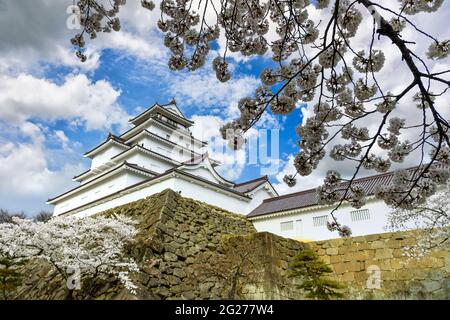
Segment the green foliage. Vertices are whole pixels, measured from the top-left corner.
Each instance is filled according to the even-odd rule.
[[[17,287],[21,285],[22,281],[22,277],[21,273],[16,269],[21,266],[26,262],[22,261],[9,259],[4,257],[0,259],[0,300],[7,300],[13,297],[15,291],[16,291]]]
[[[333,272],[330,267],[322,261],[314,251],[310,249],[304,249],[297,254],[290,266],[289,277],[294,278],[299,278],[302,282],[297,286],[306,291],[308,298],[326,300],[334,298],[340,298],[344,295],[338,291],[344,287],[336,281],[326,277]]]

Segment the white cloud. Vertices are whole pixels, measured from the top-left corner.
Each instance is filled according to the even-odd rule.
[[[75,51],[70,44],[70,39],[80,30],[71,30],[65,25],[69,16],[66,11],[71,2],[52,0],[37,0],[29,1],[1,0],[0,19],[2,26],[9,26],[0,29],[0,72],[4,73],[15,74],[26,71],[38,74],[42,72],[42,65],[49,64],[74,68],[84,71],[92,71],[99,67],[101,51],[105,49],[113,49],[140,59],[149,59],[160,58],[164,52],[162,36],[156,29],[156,22],[158,18],[158,9],[151,12],[142,8],[139,1],[130,1],[122,7],[119,15],[123,26],[122,31],[108,34],[99,34],[97,40],[87,40],[87,54],[89,58],[86,63],[81,63],[75,56]]]
[[[22,74],[16,77],[6,76],[0,76],[0,112],[0,118],[17,124],[32,118],[37,118],[44,121],[67,120],[82,125],[88,130],[109,128],[113,124],[119,124],[123,130],[127,125],[127,114],[117,103],[120,92],[114,89],[109,82],[102,80],[93,83],[84,75],[70,75],[65,78],[63,83],[57,84],[47,79],[34,77],[30,75]]]
[[[74,185],[71,179],[74,175],[86,169],[84,164],[72,161],[74,152],[68,149],[48,149],[45,145],[47,137],[43,129],[33,123],[27,121],[17,125],[0,123],[0,128],[11,133],[16,138],[0,146],[0,202],[3,208],[17,211],[24,210],[29,214],[34,214],[42,210],[52,210],[45,203],[46,199]],[[49,170],[53,153],[58,153],[58,157],[67,158],[62,167]],[[69,143],[68,139],[62,131],[54,132],[65,143]]]
[[[215,116],[202,116],[196,115],[191,118],[196,123],[192,128],[192,132],[194,136],[208,142],[208,152],[211,158],[219,161],[223,164],[217,168],[220,174],[228,180],[235,180],[239,178],[246,164],[246,150],[238,150],[235,152],[228,148],[226,142],[222,138],[219,131],[220,127],[224,125],[225,121],[219,117]]]
[[[194,105],[199,112],[218,113],[226,117],[232,117],[234,118],[238,116],[237,102],[242,98],[253,94],[259,82],[254,78],[250,76],[246,76],[232,79],[225,83],[219,82],[211,71],[210,73],[197,74],[175,75],[173,81],[170,82],[168,91],[174,95],[178,101],[183,101],[183,104]],[[213,111],[217,108],[216,112]]]
[[[74,185],[70,178],[86,169],[86,164],[80,159],[81,145],[70,140],[63,130],[51,130],[48,124],[58,120],[64,120],[70,126],[76,126],[84,130],[107,130],[117,124],[122,130],[126,128],[128,115],[116,102],[120,92],[116,90],[106,81],[91,82],[85,75],[70,75],[57,84],[47,79],[34,77],[30,75],[22,74],[15,76],[0,76],[0,144],[0,203],[9,209],[18,210],[23,209],[32,214],[42,209],[51,209],[45,206],[46,199]],[[57,142],[57,147],[50,146]]]

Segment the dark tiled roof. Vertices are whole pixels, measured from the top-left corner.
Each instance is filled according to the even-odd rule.
[[[262,177],[244,182],[243,183],[235,184],[234,189],[237,191],[245,193],[251,191],[268,181],[268,177],[266,176],[262,176]]]
[[[151,174],[155,176],[159,175],[160,174],[156,172],[140,166],[136,164],[132,163],[126,162],[128,166],[134,169]]]
[[[191,124],[194,122],[188,119],[183,116],[181,116],[170,110],[166,108],[164,108],[173,104],[171,103],[161,105],[157,103],[156,102],[153,106],[145,110],[133,118],[128,121],[131,123],[133,123],[138,120],[142,118],[146,119],[145,118],[145,116],[153,110],[159,108],[160,108],[167,111],[168,112],[173,116],[181,121]]]
[[[108,138],[102,143],[84,154],[87,155],[98,149],[104,145],[111,140],[116,142],[121,145],[125,147],[130,147],[129,145],[124,142],[126,141],[121,138],[110,133],[108,136]]]
[[[318,205],[318,199],[315,188],[306,190],[264,200],[263,203],[253,210],[247,217],[255,217],[280,212],[308,207]],[[377,186],[382,185],[389,185],[392,181],[394,171],[386,173],[355,179],[352,184],[354,186],[361,186],[365,192],[366,196],[373,195]],[[341,184],[342,189],[349,185],[347,181]],[[418,168],[416,167],[406,169],[412,172]]]

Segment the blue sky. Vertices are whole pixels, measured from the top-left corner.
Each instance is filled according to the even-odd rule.
[[[81,155],[104,140],[109,131],[118,134],[127,129],[128,119],[156,102],[166,103],[175,97],[184,114],[196,122],[193,131],[207,139],[216,137],[220,126],[238,116],[237,102],[243,97],[251,95],[260,83],[258,75],[263,67],[274,65],[269,56],[250,59],[235,53],[229,55],[232,79],[224,84],[216,80],[210,62],[222,49],[225,43],[223,35],[212,48],[206,66],[194,72],[171,72],[167,66],[168,53],[163,44],[162,34],[155,27],[159,14],[157,10],[150,12],[141,8],[140,1],[129,1],[120,13],[122,28],[121,32],[101,35],[94,41],[87,41],[88,62],[81,64],[76,58],[68,40],[77,32],[66,27],[66,10],[73,0],[0,0],[0,207],[15,211],[23,210],[31,215],[43,209],[52,209],[44,204],[47,199],[75,186],[71,178],[89,167],[89,161]],[[298,151],[295,127],[302,122],[302,114],[311,115],[311,104],[301,105],[289,116],[274,116],[267,112],[256,128],[248,133],[251,138],[258,134],[257,129],[279,129],[279,152],[278,167],[269,178],[281,194],[318,186],[328,169],[339,169],[344,177],[354,171],[354,163],[343,162],[339,163],[324,159],[310,176],[300,178],[295,188],[289,189],[281,181],[284,174],[294,172],[292,159]],[[385,72],[379,78],[388,90],[398,91],[401,86],[410,81],[410,72],[401,66],[401,58],[395,48],[388,42],[377,39],[376,45],[382,48],[386,56]],[[261,164],[246,164],[247,151],[243,150],[223,161],[222,172],[227,178],[241,181],[255,178],[261,175]],[[439,15],[417,15],[420,25],[440,39],[449,39],[448,28],[442,28],[450,18],[450,6],[444,6]],[[370,41],[372,26],[369,18],[361,27],[361,37],[353,40],[354,47],[363,50]],[[398,110],[399,114],[407,119],[413,117],[407,99]],[[422,55],[429,47],[429,41],[416,40],[415,51]],[[310,17],[319,22],[328,12],[309,8]],[[430,65],[433,70],[449,69],[448,62],[439,61]],[[438,97],[438,103],[448,112],[448,96]],[[377,122],[363,123],[370,131]],[[414,165],[414,159],[408,159],[402,166]],[[411,30],[405,37],[415,39]],[[271,148],[270,140],[267,147]]]
[[[218,54],[220,43],[214,44],[205,67],[194,72],[172,72],[167,65],[167,51],[163,44],[162,34],[156,30],[154,23],[144,24],[136,22],[135,15],[143,15],[140,19],[156,22],[155,13],[148,13],[135,3],[127,4],[121,15],[123,29],[120,34],[105,35],[93,42],[88,41],[89,59],[85,64],[80,64],[74,56],[74,52],[68,43],[74,31],[64,28],[67,4],[61,2],[0,0],[0,24],[10,24],[12,32],[1,31],[0,52],[0,93],[3,110],[0,114],[0,173],[3,182],[0,186],[0,207],[14,211],[24,210],[27,214],[33,215],[42,209],[50,210],[45,204],[46,199],[76,185],[71,180],[72,176],[87,169],[91,162],[83,156],[84,152],[101,143],[109,132],[119,134],[127,129],[127,119],[157,102],[166,104],[174,97],[185,115],[197,122],[194,132],[206,132],[203,138],[210,139],[218,135],[220,126],[238,116],[236,105],[239,99],[252,94],[259,82],[258,75],[262,67],[274,64],[269,57],[230,59],[233,77],[228,83],[223,84],[216,80],[210,61]],[[289,117],[266,115],[257,128],[279,130],[280,143],[278,168],[269,176],[273,183],[278,183],[276,176],[288,161],[289,155],[297,153],[295,128],[301,121],[301,113],[299,108]],[[248,153],[243,150],[236,155],[237,163],[228,159],[221,170],[225,176],[238,182],[261,176],[261,164],[247,164]],[[266,144],[270,151],[271,140]],[[250,135],[254,136],[258,133],[253,130]]]
[[[126,56],[121,52],[110,49],[102,51],[98,68],[86,74],[91,82],[106,80],[121,94],[116,101],[127,114],[134,115],[158,102],[164,104],[176,97],[177,103],[186,117],[191,118],[195,116],[215,116],[225,121],[234,119],[232,117],[222,116],[223,111],[230,107],[230,104],[236,104],[236,101],[216,101],[209,105],[198,106],[196,101],[184,100],[184,93],[177,93],[158,76],[158,72],[170,76],[173,72],[174,76],[188,77],[212,73],[212,68],[209,63],[202,70],[193,72],[185,71],[171,71],[166,65],[159,65],[156,69],[131,56]],[[302,116],[300,109],[296,109],[289,117],[274,115],[267,111],[268,115],[276,125],[270,129],[279,130],[279,148],[278,153],[283,164],[287,161],[289,155],[295,153],[297,149],[295,127],[301,122]],[[109,132],[116,134],[123,132],[118,124],[113,124],[109,130],[86,130],[82,127],[70,127],[66,121],[57,121],[44,124],[50,130],[62,130],[69,139],[81,143],[77,150],[89,150],[103,141]],[[241,78],[248,77],[257,80],[260,67],[274,64],[271,59],[259,57],[243,62],[234,62],[234,76]],[[248,164],[248,154],[246,154],[245,164],[238,174],[234,178],[238,182],[252,179],[261,176],[261,163],[253,164]],[[47,65],[44,75],[45,78],[56,83],[61,82],[69,75],[73,74],[74,68],[58,67]],[[267,143],[267,151],[269,156],[272,149],[269,129]],[[80,153],[80,161],[88,165],[91,160],[83,158]],[[275,176],[278,171],[269,176],[273,183],[277,182]],[[51,168],[59,171],[61,163],[56,163]],[[262,126],[258,125],[254,128],[267,128],[262,120]],[[221,83],[217,81],[217,89],[221,90]],[[202,86],[202,82],[198,81],[198,86]],[[37,118],[33,123],[40,123]],[[225,175],[227,170],[222,170]],[[219,137],[217,129],[217,138]]]

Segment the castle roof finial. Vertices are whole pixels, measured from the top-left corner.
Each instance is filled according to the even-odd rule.
[[[171,104],[175,104],[176,106],[177,103],[175,97],[173,97],[170,103]]]

